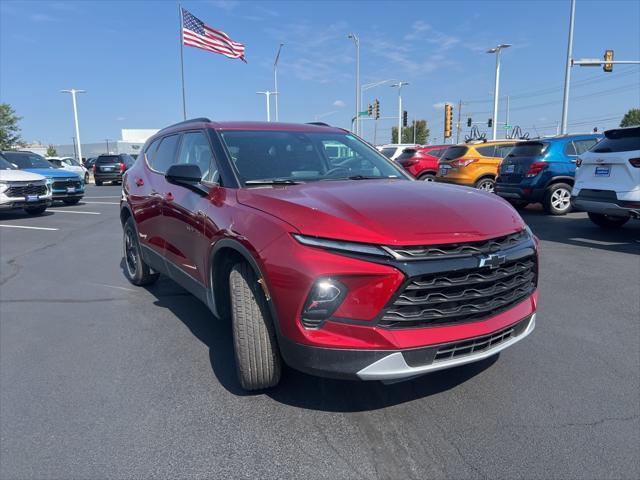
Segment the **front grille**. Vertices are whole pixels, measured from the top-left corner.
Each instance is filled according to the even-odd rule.
[[[529,317],[515,325],[506,328],[502,330],[486,336],[478,337],[472,339],[451,344],[444,345],[437,350],[434,358],[434,362],[449,360],[459,357],[481,352],[487,350],[512,338],[519,336],[524,330],[530,321]]]
[[[525,229],[521,231],[508,235],[491,239],[485,241],[447,244],[423,246],[399,247],[383,247],[397,259],[408,260],[417,260],[441,258],[447,258],[480,254],[494,253],[498,251],[512,247],[528,239],[530,237]]]
[[[28,195],[43,195],[47,193],[47,189],[45,184],[23,184],[19,185],[12,185],[5,193],[5,195],[12,198],[19,197],[25,197]]]
[[[67,179],[65,180],[57,180],[53,182],[52,187],[53,190],[66,190],[67,187],[73,187],[77,189],[81,188],[81,184],[80,180],[74,179]]]
[[[486,267],[455,271],[427,274],[412,278],[379,320],[379,325],[386,328],[413,328],[474,321],[488,317],[505,310],[521,301],[532,293],[537,285],[537,257],[533,255],[522,259],[508,262],[495,269]]]

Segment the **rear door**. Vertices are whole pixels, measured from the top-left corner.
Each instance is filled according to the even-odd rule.
[[[542,160],[549,146],[548,142],[534,141],[520,142],[511,148],[504,159],[501,164],[499,173],[501,178],[502,183],[515,184],[519,184],[525,177],[530,165],[535,162]]]

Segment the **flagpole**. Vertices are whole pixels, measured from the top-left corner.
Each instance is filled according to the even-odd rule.
[[[184,42],[183,21],[183,17],[181,5],[178,2],[179,13],[180,43],[180,61],[181,69],[182,91],[183,120],[186,120],[186,107],[185,92],[184,69],[183,50]]]

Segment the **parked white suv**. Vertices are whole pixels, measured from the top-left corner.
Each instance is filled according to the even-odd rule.
[[[420,146],[416,144],[384,144],[376,147],[378,151],[390,160],[394,160],[402,154],[405,148],[414,148]]]
[[[34,215],[42,214],[52,202],[52,193],[51,186],[44,176],[18,169],[0,154],[0,210],[22,208],[28,213]]]
[[[88,170],[75,159],[71,157],[45,157],[45,159],[59,168],[76,173],[81,176],[84,180],[86,185],[89,181],[89,174]]]
[[[614,228],[622,226],[631,218],[640,219],[640,127],[630,127],[606,131],[603,139],[590,150],[580,155],[576,163],[577,167],[571,201],[574,207],[588,212],[589,218],[596,224],[604,228]]]

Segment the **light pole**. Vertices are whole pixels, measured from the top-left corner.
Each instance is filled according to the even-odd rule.
[[[77,110],[76,93],[86,93],[86,90],[69,89],[71,90],[61,90],[61,93],[70,93],[72,97],[75,127],[77,147],[78,149],[78,159],[82,164],[82,150],[79,129],[79,127]]]
[[[408,82],[399,81],[391,85],[392,88],[398,88],[398,127],[397,140],[397,144],[401,144],[402,122],[402,103],[401,90],[404,85],[409,85]]]
[[[352,33],[347,36],[354,41],[356,48],[356,87],[355,110],[356,108],[355,117],[355,131],[356,135],[360,135],[360,120],[359,118],[360,110],[360,47],[359,38],[356,34]]]
[[[266,100],[266,104],[267,122],[270,122],[270,96],[273,95],[277,95],[277,92],[273,92],[268,90],[266,91],[260,91],[255,93],[265,95]]]
[[[106,153],[108,154],[110,153],[109,148],[109,140],[111,140],[107,138],[106,140],[105,138],[106,146]]]
[[[569,91],[571,71],[572,61],[573,34],[574,30],[575,0],[571,0],[570,13],[570,22],[565,71],[565,76],[563,96],[563,104],[561,124],[561,134],[566,134],[567,132],[568,108],[569,100]]]
[[[502,49],[509,48],[512,44],[500,44],[495,47],[488,50],[487,53],[496,54],[496,65],[495,78],[494,97],[494,101],[492,123],[492,139],[496,141],[497,135],[497,127],[498,105],[499,86],[500,68],[500,58]]]
[[[279,99],[277,95],[278,91],[277,71],[278,63],[281,51],[281,50],[284,45],[285,44],[281,43],[278,50],[274,63],[274,92],[276,93],[275,104],[275,121],[278,122],[279,120]]]

